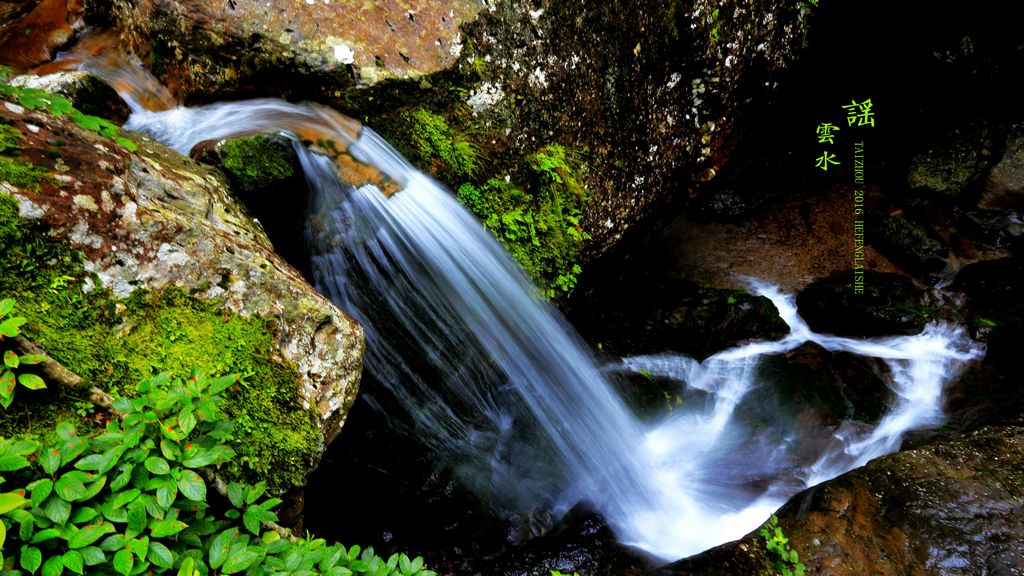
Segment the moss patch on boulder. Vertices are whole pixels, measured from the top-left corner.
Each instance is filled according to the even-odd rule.
[[[233,444],[238,454],[225,475],[251,481],[266,480],[275,491],[303,485],[306,473],[319,454],[323,440],[314,411],[296,404],[298,375],[294,366],[275,358],[273,333],[265,318],[244,318],[227,310],[216,300],[201,300],[180,289],[137,290],[127,299],[118,299],[102,288],[85,293],[82,289],[90,275],[83,268],[81,254],[51,237],[44,225],[18,217],[19,204],[14,198],[0,193],[0,250],[6,255],[0,268],[0,294],[17,299],[18,313],[29,319],[23,330],[26,336],[42,345],[51,356],[84,378],[87,383],[117,394],[130,393],[138,381],[156,372],[168,370],[184,373],[196,365],[211,373],[238,373],[246,377],[229,395],[224,411],[236,421]],[[51,386],[48,390],[21,392],[12,407],[0,414],[0,435],[5,436],[49,430],[58,420],[88,420],[90,411],[85,393]]]

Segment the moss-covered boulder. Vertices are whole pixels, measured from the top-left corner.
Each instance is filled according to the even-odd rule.
[[[864,574],[887,575],[933,575],[1016,574],[1024,563],[1024,427],[988,427],[951,441],[892,454],[796,496],[778,513],[780,527],[810,575],[850,576]],[[774,574],[773,556],[765,550],[764,540],[756,533],[672,565],[658,572],[662,575]]]
[[[871,231],[871,243],[878,251],[910,273],[924,275],[940,273],[947,265],[946,261],[950,250],[930,236],[919,226],[898,215],[884,215],[869,219],[868,226]]]
[[[325,444],[337,434],[358,389],[364,343],[360,327],[307,284],[302,276],[275,254],[262,229],[230,194],[224,177],[146,138],[138,137],[136,154],[59,118],[4,102],[0,107],[4,138],[0,145],[0,239],[5,257],[0,272],[0,289],[17,299],[29,321],[24,331],[56,359],[98,387],[121,392],[155,370],[187,371],[194,364],[212,372],[238,372],[245,376],[225,410],[236,420],[237,472],[267,479],[277,490],[303,484],[306,473],[316,465]],[[63,418],[83,399],[55,392],[56,396],[37,397],[36,402],[64,401],[64,406],[51,406]],[[8,412],[5,435],[22,428],[15,412]]]

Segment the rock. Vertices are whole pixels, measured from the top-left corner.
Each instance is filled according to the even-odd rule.
[[[907,182],[910,189],[934,198],[955,199],[961,198],[971,184],[980,178],[984,167],[982,153],[985,140],[985,132],[983,127],[974,126],[953,130],[944,138],[931,140],[928,149],[917,154],[911,161],[907,178]]]
[[[498,556],[484,566],[480,573],[507,576],[532,576],[536,574],[548,574],[554,570],[568,574],[576,572],[596,576],[637,576],[646,573],[648,563],[646,559],[616,542],[614,536],[601,515],[592,511],[585,504],[578,504],[552,528],[542,536]]]
[[[843,421],[853,420],[869,423],[876,423],[886,411],[891,394],[886,384],[889,373],[887,365],[879,359],[863,357],[843,352],[831,352],[814,343],[807,343],[789,352],[765,357],[758,366],[758,380],[788,399],[795,405],[813,409],[823,414],[826,421],[833,425]]]
[[[308,202],[308,186],[291,142],[280,135],[262,135],[253,137],[239,138],[213,143],[209,149],[193,150],[193,155],[198,161],[214,166],[224,172],[235,195],[264,227],[278,254],[307,277],[311,276],[309,259],[306,253],[305,232],[305,214]]]
[[[325,95],[341,96],[341,92],[391,79],[418,77],[450,67],[459,57],[466,41],[458,26],[475,18],[481,5],[473,0],[461,0],[445,3],[424,1],[371,3],[349,0],[276,1],[263,3],[198,1],[110,0],[94,7],[98,17],[112,20],[129,49],[147,60],[156,73],[182,98],[241,90],[270,91],[279,95],[296,88],[296,84],[317,85]]]
[[[780,72],[792,61],[805,23],[798,5],[777,1],[712,3],[699,0],[669,3],[639,3],[617,0],[595,5],[546,1],[532,4],[505,0],[484,13],[467,30],[477,55],[468,80],[474,80],[465,101],[472,111],[472,122],[513,149],[555,141],[575,150],[586,150],[591,198],[584,214],[583,227],[592,237],[589,250],[597,253],[617,241],[626,229],[643,218],[655,215],[672,198],[685,199],[685,190],[713,178],[720,169],[752,101],[768,94]],[[484,146],[493,158],[505,157],[510,150],[493,151]]]
[[[38,89],[63,96],[79,110],[84,113],[98,116],[120,124],[126,120],[131,112],[114,90],[104,81],[92,74],[80,71],[67,71],[39,76],[24,75],[13,78],[10,85]]]
[[[810,575],[934,575],[1015,574],[1024,569],[1024,481],[1024,427],[988,427],[954,440],[889,455],[798,495],[778,512],[780,527]],[[664,575],[759,574],[770,570],[771,557],[756,531],[740,540],[674,564],[658,572]]]
[[[870,242],[881,253],[908,272],[915,274],[937,274],[946,267],[949,250],[936,240],[930,237],[922,228],[898,215],[888,215],[870,219],[867,226],[871,231]]]
[[[447,119],[458,142],[489,161],[457,178],[433,157],[417,159],[454,190],[469,182],[479,188],[491,179],[512,178],[511,184],[534,194],[539,185],[531,180],[531,156],[555,143],[587,161],[582,182],[589,192],[579,227],[588,235],[587,254],[605,250],[629,227],[676,199],[687,197],[678,191],[712,178],[722,165],[750,103],[769,93],[801,43],[805,16],[797,4],[775,0],[716,3],[703,0],[644,5],[618,0],[598,6],[517,0],[394,3],[369,3],[346,0],[277,1],[269,3],[108,0],[91,8],[96,21],[110,20],[126,44],[184,101],[207,100],[213,95],[272,95],[329,102],[380,132],[405,154],[417,149],[409,134],[409,112],[422,108]]]
[[[317,414],[319,450],[337,434],[357,391],[364,345],[361,327],[314,290],[276,254],[261,228],[231,196],[223,177],[144,137],[135,136],[139,152],[132,154],[111,141],[47,114],[1,107],[0,116],[24,136],[17,140],[20,156],[45,171],[34,191],[0,182],[0,191],[19,201],[21,216],[49,226],[52,236],[81,251],[93,291],[101,287],[115,299],[131,299],[137,290],[154,291],[175,290],[222,303],[225,324],[231,314],[264,321],[273,335],[272,357],[283,373],[292,374],[297,397],[289,400]],[[142,326],[120,326],[125,334],[138,333]],[[275,446],[280,454],[287,455],[289,446]],[[165,330],[188,330],[186,326],[169,326]],[[314,461],[299,461],[300,466],[314,467]],[[220,360],[230,365],[230,357]]]
[[[978,207],[984,209],[994,209],[998,208],[1024,210],[1024,126],[1017,126],[1008,134],[1005,150],[1001,159],[993,166],[989,172],[984,191],[978,203]]]
[[[984,261],[966,266],[959,271],[950,288],[964,293],[968,299],[968,307],[973,311],[983,314],[993,313],[1002,316],[1024,307],[1020,297],[1024,286],[1024,257],[1008,257],[999,259]]]
[[[855,337],[868,337],[892,335],[909,335],[919,333],[927,322],[932,312],[926,305],[925,292],[905,276],[889,273],[875,273],[870,271],[865,274],[864,294],[854,294],[852,283],[853,272],[841,273],[812,283],[798,295],[796,300],[800,314],[815,332]]]
[[[592,292],[574,298],[573,308],[569,312],[570,319],[584,337],[610,354],[627,356],[671,351],[702,359],[714,353],[755,339],[774,340],[784,336],[789,331],[771,300],[741,291],[703,287],[681,280],[635,276],[627,280],[593,285]]]
[[[49,61],[60,47],[68,43],[73,39],[75,30],[82,27],[82,19],[85,9],[84,3],[78,0],[36,0],[16,1],[0,3],[0,62],[21,71]]]

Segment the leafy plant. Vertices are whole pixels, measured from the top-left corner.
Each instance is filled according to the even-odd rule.
[[[18,354],[13,350],[0,347],[3,357],[3,365],[0,370],[0,404],[4,409],[8,408],[13,400],[15,387],[19,384],[26,388],[33,390],[38,390],[46,387],[44,381],[37,375],[30,373],[16,373],[15,371],[25,365],[33,365],[44,361],[47,357],[37,354]],[[13,338],[21,334],[21,326],[27,321],[24,317],[11,315],[15,305],[14,299],[7,298],[0,301],[0,344],[7,338]]]
[[[132,151],[136,150],[137,146],[129,139],[119,135],[120,128],[115,124],[105,119],[80,112],[63,96],[52,94],[39,89],[12,85],[6,82],[13,72],[9,67],[0,65],[0,97],[13,101],[17,101],[21,106],[31,110],[44,110],[56,116],[67,116],[69,120],[80,127],[110,139],[126,149]]]
[[[132,576],[173,573],[182,576],[202,576],[244,573],[248,576],[303,576],[307,575],[436,576],[423,568],[423,559],[396,554],[385,560],[375,555],[372,548],[347,547],[311,537],[292,539],[274,524],[279,498],[265,498],[266,484],[229,483],[225,498],[208,503],[208,482],[215,480],[214,471],[235,455],[225,441],[234,424],[221,416],[222,393],[242,380],[236,374],[211,379],[198,369],[185,380],[166,372],[138,384],[136,398],[118,398],[113,406],[123,418],[109,422],[102,432],[81,436],[70,423],[57,424],[53,441],[39,447],[35,442],[0,440],[0,471],[24,469],[33,460],[42,472],[22,490],[0,495],[0,543],[6,556],[3,560],[4,574],[58,576],[64,573]]]
[[[757,532],[765,541],[767,550],[775,556],[774,565],[781,576],[805,576],[805,567],[799,560],[799,554],[789,546],[789,542],[778,525],[778,518],[773,514],[765,525]]]
[[[411,141],[422,159],[426,161],[437,160],[454,175],[461,178],[473,177],[479,169],[481,152],[478,146],[453,129],[443,117],[424,108],[419,108],[403,115],[409,124]]]

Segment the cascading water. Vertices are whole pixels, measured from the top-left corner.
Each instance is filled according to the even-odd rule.
[[[754,288],[774,301],[792,332],[779,342],[753,344],[720,353],[701,363],[679,356],[632,357],[616,368],[669,376],[709,394],[704,405],[645,424],[626,408],[575,334],[551,306],[538,300],[528,281],[490,234],[438,184],[413,168],[373,132],[326,108],[267,99],[154,112],[137,107],[126,127],[149,134],[184,153],[200,142],[259,132],[286,131],[331,157],[296,146],[313,192],[309,233],[317,287],[364,323],[368,341],[366,368],[391,390],[404,412],[390,417],[411,422],[417,435],[458,469],[466,483],[506,507],[522,510],[545,504],[561,511],[584,498],[599,508],[622,541],[665,559],[678,559],[745,534],[794,493],[897,448],[903,432],[939,422],[942,385],[963,363],[981,354],[956,327],[934,324],[919,336],[864,341],[813,334],[797,315],[791,299],[764,285]],[[895,406],[872,431],[842,428],[808,467],[791,457],[786,437],[773,438],[737,419],[735,410],[756,384],[758,357],[790,350],[805,342],[886,360],[891,369]]]

